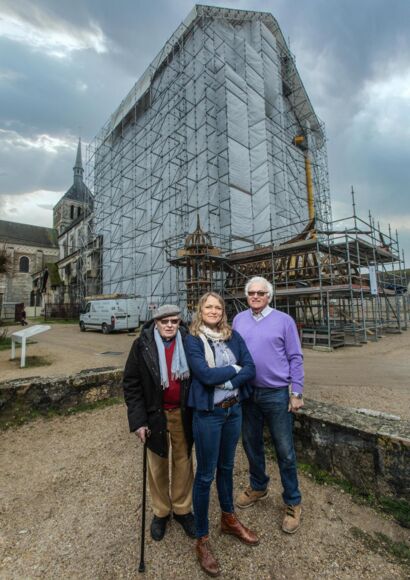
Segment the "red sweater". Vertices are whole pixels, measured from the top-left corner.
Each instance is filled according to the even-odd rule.
[[[181,383],[179,379],[171,379],[171,368],[173,355],[175,347],[175,340],[173,340],[171,344],[168,348],[165,348],[165,352],[168,374],[169,383],[169,387],[164,390],[163,403],[164,409],[167,410],[174,409],[180,407],[180,397]]]

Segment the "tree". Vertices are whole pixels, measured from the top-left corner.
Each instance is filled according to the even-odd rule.
[[[10,257],[7,252],[6,249],[5,244],[0,250],[0,274],[7,274],[11,266],[11,262]]]

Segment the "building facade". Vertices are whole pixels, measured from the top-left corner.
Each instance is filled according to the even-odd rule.
[[[330,220],[330,207],[324,130],[312,107],[278,24],[271,14],[200,6],[196,6],[175,32],[97,137],[91,148],[90,178],[95,197],[95,231],[104,240],[102,252],[102,283],[104,293],[118,292],[142,296],[142,318],[149,308],[161,302],[178,300],[176,272],[169,262],[188,234],[194,231],[198,215],[203,229],[212,236],[213,243],[223,251],[250,250],[260,245],[291,238],[315,220],[322,227]]]
[[[0,276],[0,300],[2,304],[2,317],[10,318],[14,317],[14,305],[23,303],[25,307],[36,305],[36,300],[32,285],[32,277],[36,272],[44,270],[47,264],[56,263],[59,257],[59,252],[56,232],[53,228],[49,228],[0,220],[0,243],[3,247],[8,257],[8,271]]]
[[[58,256],[55,265],[36,271],[33,277],[33,291],[47,316],[73,317],[77,315],[81,306],[86,279],[90,293],[97,293],[99,289],[97,278],[99,274],[99,239],[95,240],[91,235],[93,215],[93,197],[84,181],[84,172],[82,160],[81,140],[79,140],[73,174],[73,183],[53,209],[53,220],[54,230],[58,245]]]

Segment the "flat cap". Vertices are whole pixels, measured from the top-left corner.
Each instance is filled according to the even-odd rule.
[[[161,306],[154,312],[153,319],[159,319],[163,318],[167,316],[171,316],[176,315],[180,316],[181,312],[180,308],[178,306],[169,304],[166,304]]]

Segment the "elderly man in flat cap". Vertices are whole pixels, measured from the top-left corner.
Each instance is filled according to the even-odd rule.
[[[144,324],[139,338],[134,341],[124,371],[123,384],[125,400],[128,408],[128,418],[130,431],[135,433],[142,442],[147,442],[148,452],[148,479],[154,515],[151,525],[151,535],[154,540],[162,540],[171,514],[189,537],[195,538],[195,528],[192,507],[193,468],[192,459],[192,418],[186,404],[189,386],[189,371],[183,345],[183,339],[187,333],[185,325],[181,321],[179,306],[166,304],[156,310],[153,319]],[[171,476],[169,476],[169,463],[171,463]],[[170,446],[172,450],[170,462]]]

